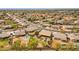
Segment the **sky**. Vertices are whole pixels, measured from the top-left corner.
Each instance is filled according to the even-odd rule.
[[[78,3],[79,4],[78,0],[0,0],[0,8],[78,8],[79,7]]]

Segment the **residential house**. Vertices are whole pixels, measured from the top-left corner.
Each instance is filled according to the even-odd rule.
[[[11,34],[15,36],[24,36],[26,34],[25,31],[26,30],[19,29],[18,30],[12,31]]]
[[[44,29],[40,31],[39,34],[39,38],[46,41],[52,40],[51,39],[52,34],[51,31],[47,30],[44,30]]]
[[[0,38],[6,38],[10,37],[10,33],[6,32],[2,32],[1,34],[0,32]]]
[[[60,32],[52,32],[53,37],[54,39],[58,39],[63,41],[67,41],[67,38],[65,34]]]

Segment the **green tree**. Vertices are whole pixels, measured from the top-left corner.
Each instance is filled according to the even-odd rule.
[[[33,49],[37,47],[38,41],[36,38],[31,37],[29,41],[27,49],[28,48],[29,49]]]

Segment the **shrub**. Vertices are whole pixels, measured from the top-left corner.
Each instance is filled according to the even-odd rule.
[[[73,43],[69,42],[67,45],[67,49],[70,50],[74,50],[74,43],[72,42]]]
[[[48,42],[44,41],[40,41],[40,44],[41,42],[43,46],[48,46]]]
[[[0,39],[0,48],[4,48],[5,46],[9,45],[9,41],[6,37],[5,39]]]
[[[18,28],[18,25],[16,24],[12,24],[12,27],[16,29]]]
[[[61,42],[58,40],[53,40],[52,44],[51,45],[52,48],[56,50],[59,50],[61,46]]]
[[[12,49],[18,50],[22,47],[20,47],[21,42],[22,41],[18,40],[17,41],[16,40],[12,46]]]

